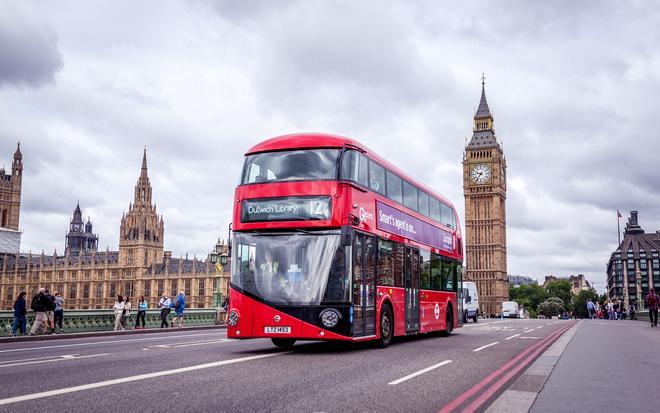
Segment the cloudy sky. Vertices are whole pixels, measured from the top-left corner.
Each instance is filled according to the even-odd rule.
[[[166,250],[205,256],[218,237],[226,237],[232,198],[245,150],[264,138],[299,131],[323,131],[354,137],[454,201],[463,216],[461,157],[480,93],[480,76],[485,71],[487,96],[508,161],[508,273],[534,276],[584,274],[601,290],[605,287],[604,267],[616,243],[616,211],[640,210],[641,225],[649,232],[660,228],[660,138],[655,128],[660,90],[660,11],[653,2],[527,1],[478,2],[396,1],[291,1],[29,2],[0,0],[0,161],[9,167],[16,144],[20,139],[25,165],[21,226],[24,251],[63,251],[64,235],[77,200],[99,234],[101,247],[117,248],[120,217],[131,200],[144,146],[148,148],[150,175],[158,208],[166,220]]]

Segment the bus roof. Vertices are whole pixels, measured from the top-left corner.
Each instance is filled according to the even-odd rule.
[[[245,154],[248,155],[265,152],[288,150],[292,149],[315,148],[335,148],[352,147],[365,152],[368,156],[399,176],[439,199],[453,208],[456,213],[453,203],[443,196],[424,184],[419,182],[400,169],[384,159],[358,141],[353,139],[337,135],[322,133],[298,133],[296,134],[289,134],[276,137],[266,140],[250,148]],[[460,233],[460,225],[456,230]]]

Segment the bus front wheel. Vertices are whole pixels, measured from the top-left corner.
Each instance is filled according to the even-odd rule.
[[[296,341],[295,339],[279,338],[271,338],[272,342],[276,347],[283,348],[291,348],[294,344]]]
[[[380,320],[380,336],[377,343],[379,348],[383,348],[388,347],[391,342],[393,336],[394,326],[394,321],[392,311],[389,305],[386,304],[382,306]]]
[[[478,311],[479,310],[475,311],[475,313],[473,317],[473,322],[476,323],[478,322]]]

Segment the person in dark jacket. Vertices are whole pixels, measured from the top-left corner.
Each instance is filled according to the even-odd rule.
[[[649,311],[649,316],[651,327],[657,327],[658,319],[658,310],[660,306],[660,298],[655,292],[655,288],[650,288],[649,292],[645,298],[645,303]]]
[[[32,335],[40,334],[47,331],[47,325],[48,319],[46,313],[50,307],[51,302],[45,293],[45,288],[40,288],[38,293],[33,298],[31,304],[31,309],[36,313],[34,321],[31,330],[29,334]]]
[[[21,329],[20,330],[21,336],[26,334],[27,315],[26,300],[25,301],[26,291],[21,291],[15,301],[13,305],[14,313],[14,319],[12,329],[12,336],[17,336],[17,330]]]

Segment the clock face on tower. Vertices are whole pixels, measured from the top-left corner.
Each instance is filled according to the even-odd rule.
[[[489,182],[491,177],[491,167],[487,164],[477,164],[472,167],[470,174],[470,179],[475,183],[479,184],[483,184]]]

